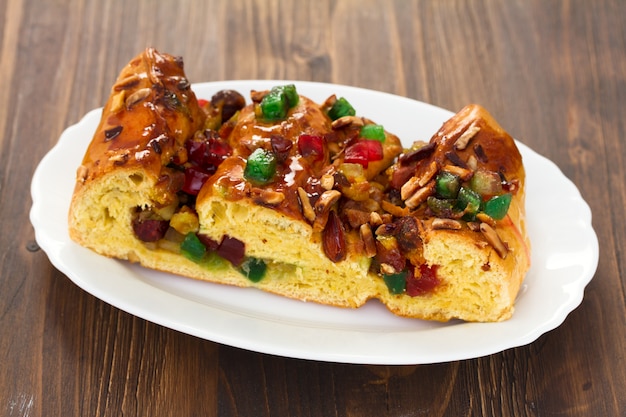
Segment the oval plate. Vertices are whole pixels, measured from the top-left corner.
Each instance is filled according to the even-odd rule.
[[[87,113],[80,122],[64,131],[55,147],[43,158],[34,174],[31,189],[33,204],[30,215],[38,243],[55,266],[81,288],[115,307],[152,322],[211,341],[249,350],[288,357],[346,363],[385,364],[426,364],[480,357],[527,344],[561,324],[569,313],[582,302],[585,287],[594,275],[598,261],[598,240],[591,224],[591,212],[575,185],[565,177],[555,164],[518,142],[527,173],[527,212],[528,230],[532,243],[532,265],[518,296],[514,316],[506,322],[481,324],[456,321],[441,323],[396,317],[377,302],[371,301],[359,309],[345,309],[301,302],[252,289],[245,289],[203,282],[151,270],[126,262],[100,256],[74,243],[68,236],[67,215],[75,180],[75,174],[99,121],[102,108]],[[260,81],[232,81],[195,84],[193,89],[198,97],[208,99],[220,89],[234,89],[246,95],[253,89],[263,90],[279,84],[295,83],[299,93],[321,102],[333,94],[347,98],[361,115],[372,119],[400,137],[407,146],[415,140],[428,140],[453,113],[446,110],[403,97],[353,87],[309,82],[264,80]],[[544,210],[549,206],[569,207],[566,211]]]

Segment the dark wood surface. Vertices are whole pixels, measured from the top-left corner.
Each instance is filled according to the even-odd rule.
[[[0,3],[0,249],[0,416],[611,416],[626,415],[626,255],[626,2],[621,0],[521,1],[401,1],[374,0],[258,1],[165,1],[9,0]],[[371,366],[328,363],[284,358],[250,352],[206,341],[144,321],[87,294],[51,265],[45,253],[38,249],[28,215],[31,204],[29,189],[33,171],[66,127],[77,122],[90,109],[102,106],[120,68],[147,46],[184,57],[187,73],[193,82],[239,79],[285,78],[340,83],[398,94],[455,110],[472,101],[485,105],[511,134],[556,163],[578,187],[593,211],[593,224],[601,244],[599,266],[580,306],[557,328],[530,344],[486,357],[443,364],[411,366]],[[567,204],[545,210],[568,210]]]

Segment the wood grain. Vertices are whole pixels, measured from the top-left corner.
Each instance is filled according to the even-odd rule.
[[[626,122],[623,109],[626,98],[626,3],[620,0],[508,1],[445,1],[324,0],[299,2],[250,0],[166,1],[11,0],[0,4],[0,146],[0,416],[438,416],[614,416],[626,414],[626,350],[626,215]],[[216,344],[155,325],[120,311],[81,290],[53,267],[38,246],[28,216],[31,203],[29,188],[33,171],[67,126],[77,122],[89,110],[102,105],[120,68],[147,45],[184,57],[187,74],[193,82],[235,79],[299,79],[352,85],[398,94],[455,110],[472,101],[484,105],[517,138],[550,159],[576,184],[593,211],[593,224],[602,245],[597,275],[587,288],[583,303],[558,327],[527,346],[476,359],[441,364],[396,367],[337,364],[276,357]],[[567,202],[545,210],[567,210]]]

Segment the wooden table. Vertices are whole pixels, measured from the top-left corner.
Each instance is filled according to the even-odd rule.
[[[308,2],[268,1],[162,1],[10,0],[0,5],[0,146],[0,248],[0,415],[7,416],[345,416],[477,416],[614,416],[626,414],[626,215],[626,53],[626,3],[620,0],[522,1],[453,1],[319,0]],[[439,364],[408,366],[373,366],[329,363],[279,357],[237,349],[170,330],[123,312],[86,293],[51,265],[45,253],[38,248],[28,215],[31,204],[29,189],[33,171],[66,127],[77,122],[88,110],[102,106],[119,69],[148,45],[184,57],[187,73],[193,82],[239,79],[297,79],[345,84],[398,94],[456,111],[468,102],[481,103],[517,138],[556,163],[577,186],[593,211],[593,224],[602,245],[597,273],[586,289],[584,301],[561,326],[528,345],[480,358]],[[545,209],[567,211],[567,205]]]

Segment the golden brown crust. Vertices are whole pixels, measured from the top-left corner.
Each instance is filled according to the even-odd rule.
[[[198,105],[195,96],[185,75],[181,58],[159,53],[156,49],[149,48],[133,59],[121,72],[112,88],[110,97],[104,107],[101,121],[87,150],[80,169],[79,185],[91,181],[121,167],[131,169],[138,167],[153,176],[158,177],[163,169],[184,147],[184,141],[202,126],[206,117]]]

